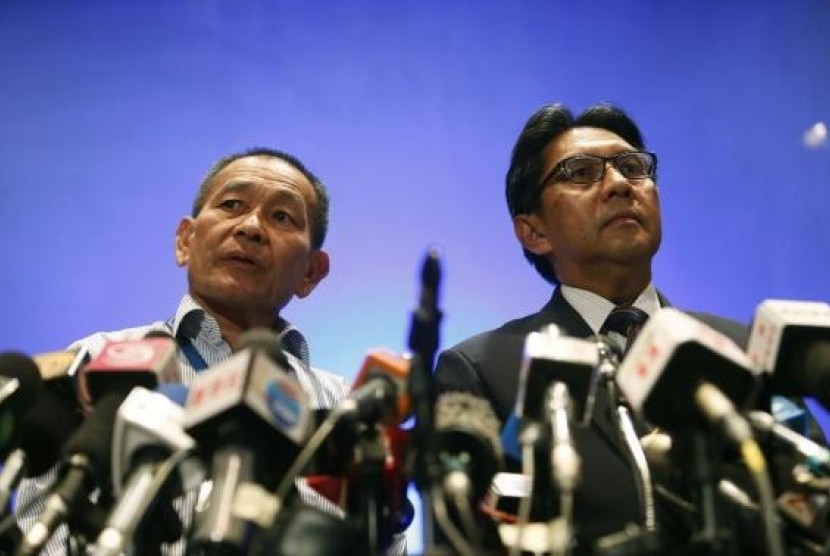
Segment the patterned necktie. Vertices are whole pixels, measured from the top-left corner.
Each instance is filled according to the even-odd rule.
[[[633,306],[620,306],[613,309],[599,330],[599,334],[607,334],[610,332],[614,332],[623,336],[626,340],[624,354],[627,353],[649,316],[645,311]]]
[[[648,313],[634,306],[618,306],[609,315],[601,327],[599,333],[604,334],[615,333],[621,335],[626,341],[622,356],[624,358],[642,328],[649,317]],[[639,437],[653,431],[641,414],[631,414],[630,418]]]

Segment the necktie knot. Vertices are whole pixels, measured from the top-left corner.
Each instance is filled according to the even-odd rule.
[[[639,332],[647,320],[649,316],[645,311],[633,306],[620,306],[613,309],[599,330],[599,334],[607,334],[610,332],[614,332],[626,338],[626,351],[633,342]]]

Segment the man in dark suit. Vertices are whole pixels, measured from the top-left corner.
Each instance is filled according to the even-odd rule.
[[[496,329],[479,334],[441,353],[435,368],[439,391],[462,390],[490,399],[499,418],[504,422],[515,406],[519,369],[527,334],[553,323],[566,335],[582,338],[596,335],[615,306],[635,306],[650,315],[669,303],[652,284],[652,259],[661,244],[661,220],[656,176],[656,155],[647,151],[636,123],[621,109],[605,104],[592,107],[576,117],[562,105],[546,105],[532,115],[516,141],[506,179],[506,195],[515,233],[527,259],[554,288],[552,297],[539,312],[509,322]],[[590,427],[574,430],[575,442],[582,460],[582,481],[576,493],[574,519],[583,551],[601,537],[622,530],[627,523],[643,524],[643,509],[633,472],[615,433],[609,406],[598,402]],[[710,315],[693,314],[745,346],[748,329],[738,323]]]

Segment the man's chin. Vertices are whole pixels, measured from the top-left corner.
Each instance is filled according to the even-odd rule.
[[[606,252],[610,258],[622,262],[631,262],[644,260],[650,261],[657,251],[659,244],[655,245],[653,241],[642,238],[628,238],[608,243]]]

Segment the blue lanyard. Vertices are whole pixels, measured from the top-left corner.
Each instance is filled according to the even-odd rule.
[[[188,339],[182,336],[176,338],[180,348],[191,365],[196,372],[202,371],[208,367],[206,362],[196,349],[192,342]]]
[[[176,342],[194,370],[194,371],[198,372],[207,368],[209,366],[190,340],[182,335],[175,335]],[[172,333],[173,329],[173,319],[171,318],[166,323]]]

